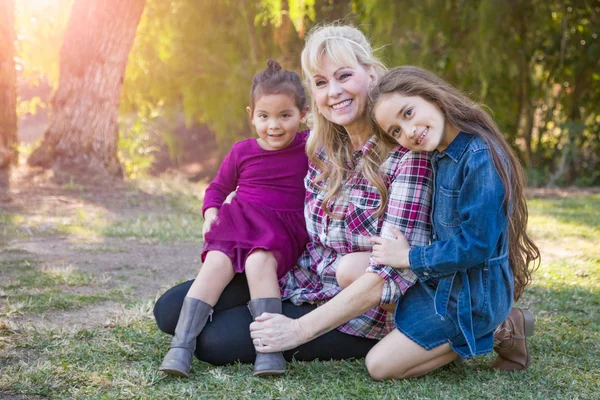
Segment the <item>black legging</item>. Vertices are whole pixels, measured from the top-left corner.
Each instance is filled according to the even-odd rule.
[[[250,297],[245,274],[237,274],[226,288],[215,306],[212,321],[208,323],[198,338],[195,354],[197,358],[214,365],[225,365],[237,362],[253,363],[255,359],[255,350],[250,337],[249,326],[252,321],[247,305]],[[324,360],[338,360],[364,357],[371,348],[376,344],[378,340],[362,338],[342,333],[337,330],[333,330],[297,348],[284,352],[286,360],[310,361],[315,359]],[[193,281],[193,279],[171,288],[160,297],[153,308],[158,328],[164,332],[172,335],[176,327],[183,301]],[[306,304],[297,306],[288,301],[283,301],[283,315],[296,319],[315,309],[316,305]]]

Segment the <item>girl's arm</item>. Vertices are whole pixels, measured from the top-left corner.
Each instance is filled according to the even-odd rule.
[[[211,183],[206,190],[202,209],[202,213],[206,221],[209,216],[206,211],[213,208],[219,209],[229,194],[236,189],[239,176],[238,157],[239,147],[240,143],[233,146],[231,151],[226,156],[223,161],[215,178]]]

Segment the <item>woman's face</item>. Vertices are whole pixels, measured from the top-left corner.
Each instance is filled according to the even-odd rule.
[[[353,125],[362,125],[368,117],[366,110],[369,90],[376,81],[374,73],[371,68],[366,68],[359,64],[355,65],[337,65],[325,53],[321,60],[320,69],[314,74],[311,89],[319,111],[326,119],[336,124],[343,126],[349,131]]]
[[[442,111],[436,104],[429,102],[418,96],[408,96],[398,93],[391,93],[380,96],[375,106],[374,117],[378,125],[401,145],[411,150],[418,151],[431,151],[435,150],[442,151],[446,149],[458,133],[458,129],[448,124]]]

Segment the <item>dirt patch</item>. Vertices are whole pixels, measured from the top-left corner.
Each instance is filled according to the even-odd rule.
[[[199,240],[183,240],[172,242],[161,242],[144,239],[95,237],[73,234],[48,234],[44,229],[52,233],[52,227],[41,223],[32,231],[20,226],[17,222],[13,228],[23,233],[20,238],[9,237],[0,227],[0,261],[30,259],[37,269],[59,273],[75,271],[88,279],[84,284],[67,285],[61,286],[61,292],[79,295],[92,295],[111,290],[120,292],[123,300],[98,303],[71,311],[55,311],[39,315],[19,315],[10,318],[10,324],[21,329],[36,328],[63,328],[76,329],[84,327],[105,326],[116,319],[127,318],[132,311],[125,307],[135,303],[143,304],[144,310],[133,310],[134,313],[148,313],[154,300],[169,287],[178,282],[195,277],[200,263],[200,252],[203,243]],[[22,165],[13,171],[8,194],[11,198],[10,202],[0,203],[0,213],[7,215],[25,215],[29,218],[46,218],[50,215],[54,221],[72,217],[78,213],[87,217],[110,218],[115,221],[129,220],[135,216],[146,215],[162,216],[174,212],[170,199],[164,196],[145,191],[128,182],[103,178],[99,179],[59,176],[51,172]]]

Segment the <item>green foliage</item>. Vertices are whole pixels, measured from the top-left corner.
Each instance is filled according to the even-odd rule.
[[[265,66],[267,58],[277,58],[285,67],[299,71],[299,57],[304,35],[314,24],[345,17],[363,29],[373,41],[388,65],[412,64],[431,69],[488,107],[511,145],[518,153],[536,184],[567,184],[600,185],[600,118],[597,105],[600,101],[600,7],[594,0],[517,0],[508,2],[495,0],[352,0],[335,2],[330,0],[246,0],[242,1],[148,0],[130,57],[123,88],[121,109],[124,119],[138,119],[121,125],[120,153],[127,173],[135,177],[152,163],[153,145],[159,138],[168,143],[172,158],[178,157],[178,148],[172,128],[174,121],[183,114],[188,124],[203,123],[214,131],[223,154],[235,140],[252,135],[245,111],[252,76]],[[47,77],[53,86],[57,85],[59,51],[72,0],[44,1],[25,0],[17,2],[18,63],[22,77],[35,86]],[[35,97],[18,107],[22,114],[44,105]]]

